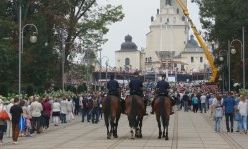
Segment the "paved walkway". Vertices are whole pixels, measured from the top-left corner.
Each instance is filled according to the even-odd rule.
[[[169,141],[165,141],[164,139],[157,139],[158,133],[157,124],[154,115],[145,116],[143,128],[143,138],[139,139],[131,140],[129,130],[127,118],[126,116],[122,115],[119,125],[119,139],[106,140],[106,130],[103,121],[98,124],[75,122],[59,129],[50,128],[54,130],[29,138],[21,139],[18,145],[6,144],[0,146],[0,149],[81,149],[145,149],[164,149],[168,148],[175,149],[193,149],[191,148],[200,149],[204,148],[211,149],[246,149],[248,145],[248,135],[240,134],[236,133],[232,134],[228,134],[223,130],[221,134],[214,133],[211,125],[213,125],[213,121],[210,121],[207,115],[198,113],[197,114],[190,112],[185,113],[183,112],[179,112],[171,117],[169,132]]]

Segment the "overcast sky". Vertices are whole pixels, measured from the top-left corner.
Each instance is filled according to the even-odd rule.
[[[102,55],[105,56],[109,57],[110,64],[111,66],[115,66],[115,53],[114,51],[120,50],[121,43],[125,42],[124,41],[124,37],[128,34],[130,34],[133,38],[133,42],[135,42],[138,47],[138,49],[141,49],[141,47],[145,48],[146,46],[146,38],[145,34],[149,32],[150,18],[151,16],[155,16],[156,14],[156,9],[160,8],[160,0],[98,0],[101,4],[112,3],[110,4],[117,5],[122,5],[124,14],[125,14],[125,18],[120,22],[113,24],[109,27],[111,29],[105,37],[109,40],[106,44],[102,46],[103,52],[102,50]],[[188,0],[188,6],[190,13],[191,17],[198,29],[201,27],[199,19],[199,10],[197,5],[192,3]],[[104,62],[107,59],[103,59]]]

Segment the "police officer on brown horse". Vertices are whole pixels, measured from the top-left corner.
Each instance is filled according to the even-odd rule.
[[[168,95],[170,87],[169,83],[166,81],[165,82],[166,76],[167,75],[163,75],[162,78],[162,80],[158,82],[157,83],[155,91],[156,93],[156,98],[155,97],[151,104],[152,105],[152,109],[151,114],[154,114],[154,106],[155,100],[157,100],[158,96],[166,96],[170,98],[172,103],[174,103],[173,99]],[[171,109],[171,114],[173,114],[172,107]]]
[[[110,77],[110,81],[107,82],[108,95],[112,95],[117,97],[120,98],[120,90],[119,83],[115,80],[114,79],[114,75],[111,75]]]

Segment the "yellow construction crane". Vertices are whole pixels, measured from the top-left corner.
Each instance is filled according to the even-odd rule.
[[[218,77],[218,69],[214,63],[214,57],[210,51],[206,43],[199,32],[198,31],[195,26],[191,18],[190,18],[188,9],[186,5],[180,0],[176,0],[179,5],[183,11],[184,14],[187,18],[189,22],[193,32],[198,41],[200,45],[203,49],[206,57],[209,63],[212,73],[212,74],[209,81],[212,82],[216,82]]]

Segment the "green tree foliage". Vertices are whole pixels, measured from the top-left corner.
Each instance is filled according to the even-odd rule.
[[[70,70],[74,58],[79,54],[84,54],[86,48],[94,50],[107,41],[103,36],[108,32],[108,26],[112,23],[119,21],[124,17],[121,6],[116,6],[108,5],[104,6],[100,5],[94,0],[14,0],[1,0],[0,3],[0,84],[6,85],[12,91],[16,91],[18,86],[18,33],[18,12],[19,2],[21,2],[22,12],[22,26],[32,23],[36,25],[38,29],[38,42],[32,45],[29,41],[29,37],[35,30],[31,26],[27,26],[24,31],[24,51],[22,55],[22,82],[23,90],[31,85],[38,90],[43,90],[49,88],[52,82],[57,86],[61,86],[61,48],[61,39],[57,36],[54,33],[56,29],[64,30],[65,33],[63,37],[65,41],[66,73]]]
[[[232,41],[233,39],[237,39],[242,40],[242,25],[248,30],[248,14],[247,10],[248,6],[248,1],[242,0],[191,0],[198,4],[200,8],[200,12],[202,27],[207,31],[206,33],[207,37],[206,38],[210,41],[219,41],[219,50],[228,50],[228,40]],[[240,54],[241,49],[240,44],[235,42],[233,45],[237,50],[237,54],[232,56],[231,61],[232,73],[232,78],[236,81],[242,82],[242,68],[240,58],[241,52]],[[246,31],[244,36],[248,37],[248,32]],[[246,47],[246,59],[248,56],[248,52]],[[248,43],[248,39],[244,42]],[[248,63],[247,58],[245,63]],[[219,53],[217,51],[215,54]],[[248,77],[247,74],[246,78]],[[246,67],[247,69],[247,64]]]

